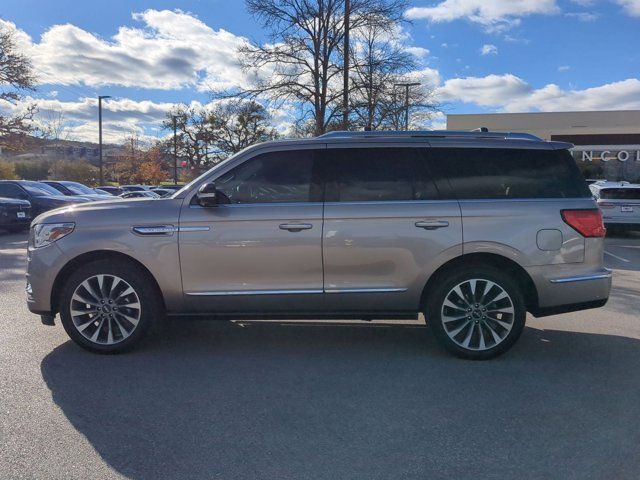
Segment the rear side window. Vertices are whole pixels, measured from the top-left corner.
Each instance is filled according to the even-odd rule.
[[[340,202],[429,200],[438,198],[436,187],[426,169],[427,168],[420,149],[410,148],[345,148],[341,149],[329,149],[324,152],[325,158],[322,163],[325,170],[326,180],[326,201]]]
[[[575,162],[568,151],[517,149],[469,148],[433,148],[430,153],[434,165],[448,177],[456,197],[460,199],[517,199],[540,198],[582,198],[592,196]]]
[[[604,189],[599,189],[599,196],[601,199],[620,200],[640,200],[640,188],[608,188]]]

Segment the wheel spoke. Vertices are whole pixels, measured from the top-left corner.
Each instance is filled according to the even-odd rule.
[[[137,327],[142,313],[142,305],[135,289],[126,281],[116,276],[108,274],[99,274],[86,279],[78,285],[71,298],[70,313],[75,327],[85,338],[94,343],[111,345],[122,341],[131,335]],[[118,310],[112,311],[108,309],[112,306]]]
[[[454,286],[445,297],[441,308],[440,319],[449,338],[460,347],[470,350],[483,351],[494,347],[503,341],[509,334],[513,326],[515,309],[512,299],[502,286],[490,280],[479,278],[474,278],[462,282]]]

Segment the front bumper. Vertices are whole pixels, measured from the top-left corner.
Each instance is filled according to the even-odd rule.
[[[54,314],[52,304],[52,292],[57,276],[68,260],[56,243],[50,245],[36,250],[29,245],[27,259],[27,271],[26,275],[27,285],[26,292],[28,309],[33,313],[40,315],[49,315]]]

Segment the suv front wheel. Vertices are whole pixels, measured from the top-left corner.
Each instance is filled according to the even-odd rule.
[[[493,267],[485,266],[470,266],[458,270],[440,280],[427,299],[425,316],[439,342],[450,352],[462,358],[480,360],[493,358],[509,350],[521,335],[525,323],[526,311],[524,299],[516,281],[509,275]]]
[[[62,293],[60,311],[62,323],[68,335],[83,348],[97,353],[117,353],[133,347],[143,337],[153,320],[161,315],[161,309],[156,294],[144,272],[136,265],[125,262],[109,260],[99,260],[83,266],[74,272],[67,281]]]

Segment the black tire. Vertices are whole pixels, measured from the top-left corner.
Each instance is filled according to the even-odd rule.
[[[526,306],[521,288],[512,276],[495,267],[480,265],[476,266],[466,266],[449,272],[438,279],[432,291],[427,293],[425,317],[427,322],[440,344],[449,352],[459,357],[474,360],[485,360],[497,357],[510,349],[519,338],[524,328],[526,316]],[[485,280],[494,283],[508,295],[512,307],[506,307],[505,311],[513,310],[513,314],[482,312],[483,302],[476,304],[467,294],[473,284],[464,284],[474,279]],[[462,295],[468,298],[464,301],[471,302],[468,306],[461,302],[456,303],[456,310],[444,305],[449,296],[449,302],[460,297],[457,293],[451,296],[453,288],[462,284]],[[496,290],[487,289],[485,300],[490,311],[505,303],[491,302],[491,296]],[[471,329],[469,349],[460,344],[464,340]],[[454,338],[450,336],[466,323],[466,326]],[[496,342],[493,332],[497,333],[499,337],[504,334],[500,342]],[[481,283],[476,283],[476,290],[483,288]],[[450,321],[460,315],[465,317],[458,320]],[[504,324],[510,324],[510,331],[503,327]],[[443,322],[443,311],[445,312],[447,323]],[[489,283],[484,283],[484,288],[491,287]],[[485,348],[481,349],[481,341],[485,344]],[[457,306],[462,304],[465,308]]]
[[[92,352],[106,354],[120,353],[132,349],[145,335],[153,322],[161,319],[164,315],[163,304],[149,274],[133,263],[109,259],[93,261],[79,268],[70,275],[63,288],[60,300],[60,314],[63,327],[71,339],[81,347]],[[139,320],[126,338],[116,339],[116,343],[103,343],[86,338],[75,325],[71,312],[72,298],[77,288],[85,281],[99,275],[115,276],[129,284],[139,301]],[[121,313],[112,312],[116,319],[125,324]],[[123,333],[125,331],[115,326],[113,337],[124,335],[116,335],[117,332]],[[110,329],[113,323],[104,326]],[[101,333],[98,339],[103,338],[105,334]],[[106,319],[107,323],[114,320]],[[134,325],[129,321],[128,326]]]

